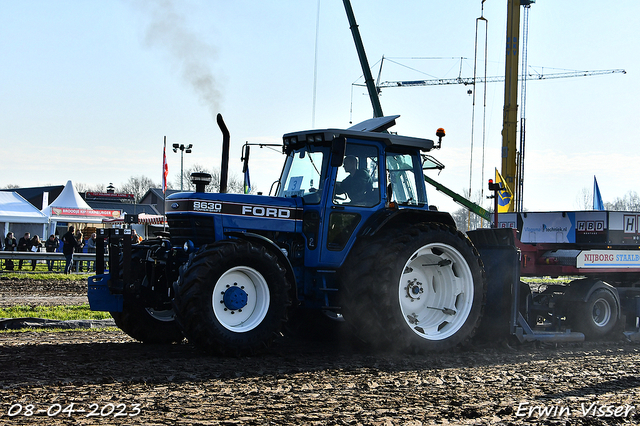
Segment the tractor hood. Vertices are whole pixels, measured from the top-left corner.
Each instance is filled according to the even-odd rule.
[[[165,209],[168,220],[180,215],[194,215],[213,216],[216,223],[229,230],[277,230],[285,232],[298,232],[302,222],[302,198],[288,198],[254,195],[219,193],[197,193],[176,193],[167,197]]]

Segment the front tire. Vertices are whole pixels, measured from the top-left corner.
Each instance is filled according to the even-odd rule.
[[[452,348],[466,342],[475,334],[482,315],[486,291],[484,272],[478,253],[466,237],[452,227],[435,223],[424,223],[414,225],[404,230],[390,229],[360,242],[351,254],[343,270],[341,289],[345,320],[363,340],[403,351],[440,351]]]
[[[110,312],[117,326],[123,331],[131,337],[144,343],[155,344],[169,344],[181,342],[184,338],[181,331],[176,322],[174,313],[172,309],[162,310],[156,310],[145,307],[134,301],[125,304],[122,312]]]
[[[184,337],[175,319],[175,313],[168,302],[161,307],[154,305],[157,309],[150,307],[150,302],[144,296],[140,297],[126,293],[122,312],[110,312],[117,326],[124,332],[133,338],[144,343],[155,344],[169,344],[182,342]],[[154,242],[146,240],[133,250],[131,258],[132,272],[136,275],[135,280],[141,283],[140,288],[150,288],[145,266],[147,252]],[[162,274],[157,280],[156,284],[165,279]],[[122,258],[120,271],[122,275]]]
[[[174,308],[181,328],[189,341],[210,352],[226,355],[246,355],[256,353],[268,347],[280,332],[282,325],[287,320],[287,310],[290,303],[288,292],[290,285],[285,276],[285,269],[276,256],[263,246],[242,240],[226,240],[205,246],[192,256],[187,264],[182,268],[178,282],[175,286]]]

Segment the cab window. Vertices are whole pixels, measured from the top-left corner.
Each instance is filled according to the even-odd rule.
[[[326,169],[325,160],[328,147],[306,146],[306,147],[296,150],[289,154],[281,180],[280,191],[279,196],[286,197],[302,197],[306,204],[318,204],[321,200],[324,171]]]
[[[421,176],[421,166],[415,162],[417,158],[409,154],[387,152],[386,163],[387,184],[391,185],[392,193],[391,200],[403,205],[421,205],[426,203],[424,195],[421,190],[422,186],[418,184],[417,180]],[[416,173],[417,169],[420,173]]]
[[[336,180],[334,187],[333,204],[367,207],[372,207],[376,205],[380,202],[379,180],[379,166],[378,149],[374,146],[370,146],[348,143],[347,144],[343,161],[343,166],[338,169]]]

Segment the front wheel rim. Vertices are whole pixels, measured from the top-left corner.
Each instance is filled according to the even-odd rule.
[[[216,318],[221,325],[228,330],[239,333],[251,331],[261,324],[267,314],[270,302],[270,294],[267,281],[257,270],[244,266],[238,266],[228,270],[219,278],[214,287],[212,298],[212,306]]]
[[[175,313],[173,309],[169,309],[159,310],[149,307],[145,307],[145,311],[152,317],[156,320],[163,322],[171,322],[175,320]],[[146,275],[143,279],[142,286],[147,288],[148,284],[148,278]]]
[[[465,324],[471,311],[475,292],[473,274],[467,262],[460,252],[450,245],[439,243],[433,243],[424,246],[414,252],[404,266],[398,286],[399,302],[402,315],[406,323],[416,335],[426,340],[435,341],[446,339],[456,334]]]

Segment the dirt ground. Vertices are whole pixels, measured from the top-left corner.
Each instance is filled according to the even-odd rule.
[[[86,294],[87,288],[87,281],[66,281],[58,282],[47,280],[8,280],[0,277],[0,307],[5,307],[19,305],[53,306],[62,305],[75,305],[84,303],[88,303]]]
[[[615,342],[557,346],[508,346],[500,342],[477,346],[469,350],[423,356],[392,353],[369,353],[346,344],[283,338],[265,355],[240,358],[222,358],[204,354],[187,343],[169,346],[141,345],[119,331],[37,332],[0,334],[0,424],[77,425],[91,424],[190,425],[420,425],[439,424],[486,425],[552,424],[571,425],[640,424],[640,346],[636,343]],[[85,299],[83,283],[17,283],[0,280],[0,295],[3,305],[28,301],[70,303]]]

